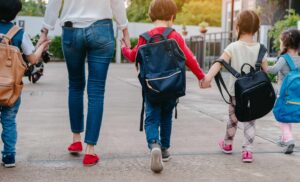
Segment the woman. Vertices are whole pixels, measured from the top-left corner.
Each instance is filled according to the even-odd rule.
[[[125,8],[124,1],[120,0],[65,0],[62,6],[62,0],[49,0],[45,15],[43,27],[41,31],[41,37],[39,42],[43,42],[47,38],[48,30],[53,30],[56,22],[58,18],[60,9],[62,8],[60,20],[63,28],[62,38],[63,50],[68,69],[69,79],[69,113],[71,126],[71,130],[73,134],[73,143],[68,147],[69,153],[76,154],[82,151],[81,134],[84,130],[84,92],[86,83],[85,72],[85,63],[86,57],[88,64],[88,79],[87,83],[88,103],[87,121],[86,125],[85,142],[87,145],[83,161],[83,165],[88,166],[94,165],[99,161],[99,157],[94,153],[94,147],[97,143],[99,135],[102,120],[105,85],[109,64],[113,57],[115,46],[112,18],[114,17],[118,26],[123,32],[124,41],[129,45],[129,36],[127,26],[128,22]]]

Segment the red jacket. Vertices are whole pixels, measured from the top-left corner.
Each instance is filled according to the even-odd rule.
[[[203,79],[205,75],[202,70],[201,70],[197,61],[195,57],[189,48],[188,48],[180,34],[175,31],[173,31],[168,37],[168,39],[173,39],[176,41],[183,52],[186,58],[186,65],[194,74],[198,79],[198,80],[202,80]],[[136,58],[137,52],[140,46],[146,44],[146,40],[144,38],[140,37],[138,41],[138,44],[131,50],[132,49],[126,47],[122,48],[122,52],[123,54],[129,61],[134,62]],[[151,36],[157,34],[161,34],[164,32],[165,28],[166,27],[160,27],[152,29],[148,32]]]

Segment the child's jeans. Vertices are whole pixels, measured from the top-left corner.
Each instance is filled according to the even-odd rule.
[[[233,142],[233,140],[237,130],[238,121],[236,116],[235,113],[235,108],[233,105],[229,105],[229,119],[227,125],[225,139],[225,143],[228,144],[232,144]],[[253,145],[255,137],[256,130],[255,127],[255,120],[247,122],[243,122],[244,128],[244,136],[243,151],[252,151],[253,149]],[[232,97],[232,101],[235,106],[236,101],[235,98],[236,97]]]
[[[2,153],[4,155],[15,155],[15,148],[17,140],[17,135],[16,120],[16,116],[18,112],[21,101],[21,99],[19,98],[14,105],[15,106],[9,107],[0,106],[0,118],[3,130],[2,133],[1,137],[4,144],[4,147]]]
[[[157,104],[150,103],[146,98],[145,101],[146,106],[145,113],[146,111],[145,128],[146,136],[148,144],[149,149],[151,149],[151,144],[156,143],[160,144],[162,149],[168,149],[170,146],[170,141],[172,126],[172,119],[173,109],[175,108],[176,104],[176,99],[170,100],[163,103]]]

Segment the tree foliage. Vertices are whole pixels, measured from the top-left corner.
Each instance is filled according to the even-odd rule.
[[[46,3],[42,0],[35,0],[37,1],[31,0],[21,0],[22,4],[22,10],[19,15],[24,16],[44,16],[44,14],[46,7]]]
[[[200,22],[205,21],[214,26],[220,26],[221,22],[221,16],[222,0],[173,0],[176,2],[178,9],[177,19],[175,23],[182,24],[198,25]],[[130,4],[127,10],[129,21],[136,22],[150,22],[148,15],[148,11],[151,0],[130,0]]]
[[[282,31],[283,31],[289,28],[296,28],[297,26],[297,22],[300,21],[300,15],[295,12],[295,10],[288,10],[289,15],[286,15],[284,19],[275,23],[274,27],[272,29],[269,34],[272,39],[273,37],[274,43],[274,48],[277,50],[279,50],[280,46],[279,37]]]
[[[176,23],[181,24],[186,24],[197,25],[201,22],[205,21],[206,23],[207,21],[210,26],[220,26],[221,24],[222,4],[222,0],[200,0],[202,1],[196,0],[190,0],[189,2],[184,4],[182,8],[182,11],[178,14],[177,18]]]

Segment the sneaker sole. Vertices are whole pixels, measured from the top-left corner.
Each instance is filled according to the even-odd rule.
[[[16,166],[15,164],[4,164],[2,165],[6,168],[12,168]]]
[[[169,158],[162,158],[163,163],[164,162],[167,162],[171,160],[171,157],[167,157]]]
[[[292,154],[294,150],[295,144],[290,144],[290,146],[289,144],[285,150],[284,149],[284,154]]]
[[[243,159],[241,160],[245,163],[252,163],[253,161],[253,159]]]
[[[152,148],[151,155],[151,170],[156,173],[158,173],[162,171],[163,169],[162,157],[161,150],[156,148],[154,148],[153,150]]]

